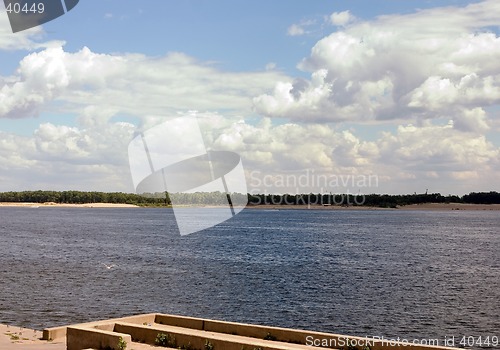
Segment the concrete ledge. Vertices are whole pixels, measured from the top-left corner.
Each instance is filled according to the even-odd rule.
[[[187,327],[194,329],[199,329],[211,332],[242,336],[251,338],[262,339],[269,337],[275,338],[276,341],[294,344],[307,344],[307,339],[320,340],[325,343],[333,345],[325,348],[347,348],[347,341],[354,342],[358,344],[366,344],[367,338],[356,336],[351,336],[320,332],[300,330],[285,328],[237,323],[188,317],[170,315],[158,314],[155,319],[157,323],[176,326]],[[369,346],[373,350],[448,350],[453,348],[437,346],[405,344],[401,343],[390,343],[377,340],[370,339]],[[314,346],[309,345],[309,349],[314,348]]]
[[[231,334],[260,339],[271,338],[281,342],[289,343],[308,344],[307,340],[310,339],[313,341],[319,339],[323,343],[331,344],[331,346],[324,346],[327,348],[347,348],[348,342],[353,342],[357,344],[366,344],[368,338],[360,337],[318,332],[266,326],[251,325],[236,323],[207,320],[205,323],[205,330],[215,332]],[[370,339],[370,346],[371,350],[408,350],[408,345],[403,345],[385,346],[382,342]],[[413,350],[430,350],[426,347],[422,347],[416,346],[411,348]],[[310,344],[308,347],[313,348]]]
[[[111,330],[112,330],[114,323],[118,321],[123,321],[127,322],[140,324],[147,323],[153,323],[157,314],[151,313],[153,314],[144,314],[112,319],[89,322],[72,325],[72,326],[77,327],[89,327],[94,328],[99,327],[103,327],[104,330],[111,325]],[[53,340],[63,338],[66,336],[66,331],[69,326],[62,326],[58,327],[54,327],[45,329],[44,328],[42,338],[44,340]]]
[[[129,344],[133,341],[129,334],[125,334],[101,330],[95,328],[91,329],[83,327],[71,326],[67,328],[67,350],[81,350],[89,348],[106,349],[111,349],[118,350],[118,345],[120,338],[121,338]]]
[[[159,324],[163,324],[168,325],[193,329],[204,330],[205,328],[205,324],[206,320],[198,318],[182,316],[162,314],[156,314],[154,322]]]
[[[176,346],[190,346],[194,349],[204,349],[207,339],[218,350],[250,350],[262,348],[262,350],[279,350],[306,349],[311,350],[315,348],[346,349],[353,345],[362,350],[367,344],[372,350],[447,350],[458,349],[448,347],[424,345],[417,345],[377,340],[368,338],[294,329],[256,325],[229,322],[164,314],[146,314],[134,316],[85,323],[72,326],[58,327],[46,329],[43,333],[43,339],[48,340],[61,338],[67,335],[68,350],[81,350],[87,348],[109,347],[114,349],[118,343],[120,336],[128,343],[132,341],[149,344],[155,344],[156,337],[160,333],[168,334],[174,337],[177,342]],[[135,347],[147,346],[135,343]]]
[[[242,336],[212,332],[195,329],[156,324],[151,326],[145,326],[133,324],[121,323],[115,323],[115,331],[117,332],[130,334],[132,337],[132,341],[150,344],[154,344],[158,334],[162,333],[175,337],[176,342],[175,347],[187,347],[189,345],[195,349],[204,349],[207,340],[218,350],[239,350],[247,348],[252,349],[261,348],[267,350],[311,350],[310,346],[272,341],[262,339],[250,338]]]

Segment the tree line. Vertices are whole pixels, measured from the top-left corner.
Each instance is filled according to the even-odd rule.
[[[500,193],[493,191],[489,192],[472,192],[464,196],[450,195],[444,196],[439,193],[411,194],[400,195],[378,194],[355,195],[351,194],[284,194],[280,195],[274,194],[242,194],[232,193],[231,198],[239,203],[248,201],[249,205],[327,205],[393,207],[415,204],[432,203],[460,203],[483,204],[500,204]],[[142,206],[170,206],[173,198],[175,204],[194,205],[222,205],[227,203],[227,196],[219,192],[173,193],[162,192],[138,194],[118,192],[55,191],[39,191],[5,192],[0,192],[0,202],[12,202],[16,203],[25,202],[42,203],[51,202],[65,204],[108,203],[131,204]]]
[[[439,193],[410,194],[400,195],[378,194],[362,194],[358,195],[352,194],[313,194],[315,193],[293,195],[289,194],[280,195],[270,194],[265,194],[249,195],[249,203],[255,205],[330,205],[355,206],[394,207],[416,204],[433,203],[457,203],[480,204],[500,204],[500,193],[492,191],[493,192],[473,192],[465,196],[450,195],[444,196]]]
[[[24,202],[41,203],[53,202],[59,204],[76,204],[99,203],[134,204],[135,205],[166,205],[170,204],[165,195],[161,196],[147,196],[130,193],[116,192],[105,192],[65,191],[45,191],[40,190],[36,191],[8,192],[0,192],[0,202],[7,202],[20,203]]]

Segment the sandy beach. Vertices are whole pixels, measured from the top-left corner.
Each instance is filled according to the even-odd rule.
[[[96,203],[74,204],[69,204],[49,202],[43,203],[9,202],[0,202],[0,207],[21,207],[32,208],[53,207],[76,208],[138,208],[138,206],[130,204],[101,203]]]
[[[250,205],[246,208],[255,209],[282,210],[305,210],[309,209],[316,210],[413,210],[436,211],[467,210],[467,211],[488,210],[493,210],[495,211],[500,210],[500,204],[475,204],[453,203],[423,203],[425,204],[420,204],[401,206],[394,208],[389,208],[366,206],[340,206],[334,205],[330,206],[316,205],[256,205]]]
[[[469,211],[476,210],[500,210],[500,204],[478,204],[456,203],[427,203],[425,204],[417,204],[398,207],[398,209],[405,210],[433,210],[438,211],[461,210],[465,210]]]
[[[9,350],[13,349],[26,350],[66,350],[66,343],[65,338],[55,340],[50,342],[41,340],[42,332],[29,329],[21,328],[16,326],[0,325],[0,350]]]

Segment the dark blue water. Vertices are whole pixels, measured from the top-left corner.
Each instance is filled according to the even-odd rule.
[[[177,234],[172,212],[162,209],[0,208],[0,322],[41,329],[46,327],[147,312],[159,312],[350,334],[412,339],[472,336],[500,336],[500,212],[490,211],[441,212],[293,210],[269,211],[252,209],[244,211],[233,219],[209,230],[183,237]],[[116,264],[110,270],[103,264]]]

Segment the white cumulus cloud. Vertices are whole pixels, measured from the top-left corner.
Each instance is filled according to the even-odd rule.
[[[340,26],[344,26],[353,21],[354,20],[354,16],[347,10],[348,11],[336,12],[332,13],[330,16],[330,21],[333,25]]]
[[[281,73],[272,70],[259,72],[226,72],[181,53],[171,53],[165,56],[154,58],[139,54],[112,55],[95,53],[85,47],[79,51],[72,53],[66,52],[61,46],[33,53],[25,57],[21,62],[15,75],[0,80],[0,118],[19,118],[35,116],[56,98],[68,105],[75,106],[75,110],[81,110],[80,106],[96,105],[135,115],[157,114],[162,115],[179,110],[215,110],[252,111],[252,97],[261,93],[272,86],[276,80],[287,79]]]
[[[36,27],[17,33],[13,33],[7,15],[3,6],[0,10],[0,51],[3,50],[11,51],[16,50],[31,50],[43,48],[59,46],[65,42],[59,41],[53,41],[43,42],[43,33],[42,27]]]
[[[441,118],[454,119],[456,126],[463,130],[468,127],[470,131],[487,129],[488,114],[481,116],[479,128],[464,120],[473,118],[464,116],[491,105],[499,105],[500,98],[500,38],[488,28],[500,24],[500,3],[490,0],[461,7],[437,8],[422,10],[406,15],[387,15],[368,21],[358,21],[327,36],[317,42],[312,49],[310,55],[298,65],[302,70],[310,72],[312,78],[281,81],[275,84],[274,91],[256,97],[254,101],[255,109],[266,116],[287,118],[304,121],[347,121],[360,122],[378,120],[421,120]],[[344,23],[353,15],[341,12],[333,15],[336,24]]]
[[[305,34],[305,31],[303,27],[297,24],[292,24],[287,30],[287,34],[290,36],[299,36]]]

